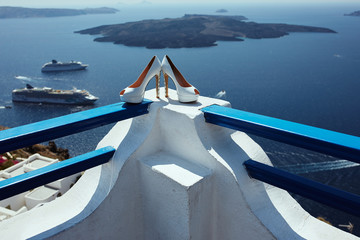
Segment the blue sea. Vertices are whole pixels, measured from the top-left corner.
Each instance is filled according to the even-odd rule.
[[[71,17],[14,19],[0,19],[0,125],[13,127],[118,102],[119,98],[119,91],[135,81],[152,56],[156,55],[161,59],[165,54],[169,55],[188,81],[198,88],[203,96],[214,97],[222,90],[226,91],[224,99],[231,102],[233,108],[297,122],[353,135],[360,136],[360,115],[359,111],[360,99],[360,17],[349,17],[343,15],[360,9],[360,4],[347,5],[337,4],[264,5],[239,4],[222,6],[213,5],[169,6],[144,5],[118,6],[120,13],[105,15],[91,15]],[[243,15],[251,21],[262,23],[285,23],[325,27],[336,31],[336,34],[322,33],[293,33],[282,38],[253,40],[249,38],[242,42],[219,42],[217,47],[169,49],[150,49],[94,42],[95,36],[75,34],[75,31],[102,25],[121,23],[146,19],[156,19],[182,17],[185,13],[214,14],[218,8],[227,8],[229,15]],[[276,166],[306,177],[355,193],[360,194],[359,180],[360,168],[353,163],[259,138],[254,139],[262,146]],[[16,104],[11,102],[11,91],[16,88],[22,88],[28,83],[39,88],[44,86],[62,89],[86,89],[100,98],[94,106],[83,107],[73,106],[26,104]],[[106,126],[94,130],[55,140],[58,146],[69,149],[72,156],[78,155],[94,149],[98,143],[112,126]],[[294,196],[311,215],[324,217],[334,225],[354,223],[354,234],[360,235],[360,219],[295,196]],[[53,59],[62,61],[77,60],[90,65],[86,71],[51,74],[41,73],[41,66]],[[155,86],[154,82],[148,86],[149,90]]]

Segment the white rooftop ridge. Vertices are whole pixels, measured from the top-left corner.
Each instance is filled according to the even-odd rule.
[[[359,239],[355,236],[342,231],[310,216],[287,192],[250,178],[242,164],[249,159],[270,165],[270,161],[262,149],[244,133],[206,123],[203,114],[199,109],[214,104],[230,106],[229,102],[200,96],[196,103],[184,104],[178,102],[176,91],[169,89],[170,98],[164,98],[164,89],[160,88],[160,100],[155,97],[155,89],[145,92],[145,98],[153,100],[148,114],[118,122],[96,147],[112,146],[117,150],[112,160],[100,166],[87,170],[75,185],[61,197],[34,209],[0,222],[1,239],[72,239],[76,236],[86,239],[280,239]]]

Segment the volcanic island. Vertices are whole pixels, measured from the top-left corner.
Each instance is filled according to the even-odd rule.
[[[218,41],[243,41],[245,37],[251,39],[278,38],[287,35],[292,32],[337,33],[329,28],[285,24],[279,23],[259,23],[248,21],[246,17],[242,16],[210,15],[190,14],[186,14],[180,18],[168,18],[157,20],[146,20],[117,24],[100,26],[83,30],[77,31],[75,33],[95,35],[102,35],[97,37],[93,41],[102,42],[111,42],[128,46],[145,47],[150,49],[207,47],[216,46]]]

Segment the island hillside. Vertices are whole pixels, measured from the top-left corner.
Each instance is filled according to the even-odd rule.
[[[335,31],[326,28],[294,25],[265,23],[267,24],[243,21],[247,18],[240,16],[199,15],[191,15],[187,14],[180,18],[168,18],[160,20],[144,20],[136,22],[130,22],[121,24],[107,25],[100,26],[75,32],[75,33],[95,35],[102,35],[102,37],[95,38],[94,41],[103,42],[112,42],[116,44],[123,44],[127,46],[134,46],[158,49],[165,48],[184,48],[217,46],[216,41],[243,41],[243,38],[259,39],[264,38],[278,38],[289,34],[289,32],[306,32],[335,33]]]
[[[91,14],[106,14],[115,13],[119,11],[117,9],[104,7],[100,8],[73,9],[69,9],[47,8],[30,8],[16,7],[0,6],[0,18],[24,18],[47,17],[54,17],[69,16],[73,16]]]

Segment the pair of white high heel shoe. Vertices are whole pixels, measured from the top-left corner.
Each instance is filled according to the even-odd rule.
[[[170,77],[173,81],[176,87],[177,92],[179,101],[184,103],[197,101],[199,95],[199,91],[189,83],[188,83],[179,71],[175,66],[167,55],[165,55],[161,64],[158,58],[154,56],[135,82],[120,92],[120,97],[122,101],[130,103],[141,103],[143,99],[144,95],[145,89],[151,79],[155,76],[156,80],[156,97],[159,98],[159,94],[160,76],[162,70],[165,82],[165,97],[168,97],[168,78]]]

